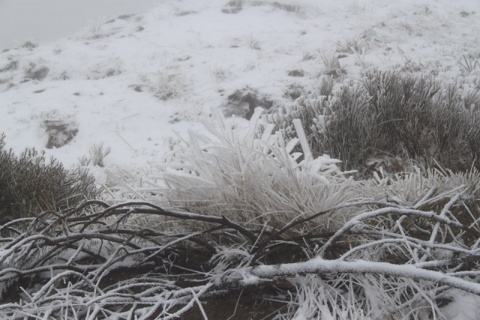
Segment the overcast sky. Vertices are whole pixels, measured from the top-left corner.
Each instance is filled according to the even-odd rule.
[[[56,40],[81,30],[90,24],[96,23],[104,18],[110,18],[121,14],[130,13],[137,13],[146,11],[154,7],[158,2],[166,0],[0,0],[0,50],[7,48],[13,47],[26,41],[31,41],[38,43]]]

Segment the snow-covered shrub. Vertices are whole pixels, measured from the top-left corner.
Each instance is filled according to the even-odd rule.
[[[443,87],[441,83],[427,77],[404,76],[393,72],[372,71],[368,73],[362,82],[345,85],[329,97],[319,96],[311,101],[307,98],[302,98],[275,123],[285,123],[279,126],[288,132],[292,126],[290,122],[292,118],[309,119],[305,129],[314,154],[327,154],[342,161],[343,169],[357,169],[366,176],[379,168],[368,169],[373,163],[380,162],[386,157],[398,158],[404,162],[398,167],[403,172],[411,160],[423,168],[440,167],[458,171],[465,171],[473,167],[480,168],[480,131],[478,124],[480,117],[480,110],[474,106],[479,104],[477,95],[469,94],[462,97],[458,88],[454,86]]]
[[[90,156],[88,159],[88,163],[86,164],[91,164],[95,166],[104,167],[104,161],[105,157],[109,155],[111,151],[111,147],[104,147],[104,143],[99,143],[101,144],[96,144],[91,147],[89,151]]]
[[[222,8],[221,12],[227,14],[236,14],[242,11],[244,2],[243,0],[231,0]]]
[[[260,107],[261,108],[268,110],[274,107],[275,105],[274,101],[267,95],[261,93],[257,90],[248,86],[244,87],[244,88],[236,90],[232,93],[228,95],[227,100],[221,108],[223,109],[225,116],[230,117],[230,116],[241,117],[250,120],[256,108]]]
[[[47,161],[43,155],[33,149],[27,149],[18,156],[11,151],[0,149],[0,212],[2,221],[33,215],[46,210],[59,210],[74,206],[87,199],[97,197],[99,192],[95,186],[94,180],[84,169],[66,170],[63,165],[54,159]]]
[[[49,72],[50,71],[48,67],[44,66],[38,66],[34,63],[30,63],[29,67],[25,72],[25,76],[24,74],[25,79],[40,81],[45,79]]]
[[[46,145],[48,149],[56,148],[60,148],[66,145],[77,135],[78,131],[78,124],[73,121],[64,120],[60,119],[51,120],[51,119],[44,120],[42,125],[46,132],[48,136],[48,141]]]
[[[333,117],[328,122],[326,135],[332,139],[327,147],[335,155],[341,158],[346,157],[353,165],[361,165],[365,159],[381,157],[388,155],[399,156],[404,159],[413,159],[425,168],[436,166],[458,170],[468,170],[478,158],[478,149],[473,155],[469,150],[467,133],[472,127],[458,93],[454,88],[449,88],[448,95],[442,94],[442,84],[425,77],[400,76],[394,73],[384,73],[376,71],[368,74],[366,79],[359,88],[345,87],[340,94],[343,98],[335,108]],[[359,96],[354,103],[352,96]]]
[[[328,96],[332,95],[335,82],[333,77],[327,76],[329,77],[321,77],[320,80],[319,85],[318,92],[320,96]]]
[[[296,100],[294,105],[285,112],[281,114],[273,114],[268,116],[269,121],[275,125],[277,130],[280,130],[287,140],[297,138],[297,133],[292,120],[299,118],[305,131],[308,143],[314,156],[323,155],[326,151],[323,145],[325,126],[325,116],[328,112],[331,101],[329,101],[329,96],[310,94],[308,95],[303,95]],[[296,151],[300,151],[298,148]]]

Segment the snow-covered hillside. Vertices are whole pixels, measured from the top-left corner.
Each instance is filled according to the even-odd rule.
[[[79,131],[66,146],[45,150],[69,166],[73,165],[95,145],[101,144],[112,149],[105,165],[143,165],[148,161],[160,161],[169,148],[169,140],[189,129],[195,129],[198,120],[226,106],[230,115],[245,116],[248,105],[228,98],[235,93],[253,91],[268,103],[263,106],[286,107],[300,94],[317,90],[320,78],[325,75],[338,75],[337,83],[356,78],[366,69],[379,68],[431,74],[448,81],[461,77],[465,83],[479,71],[477,60],[480,56],[478,45],[480,4],[474,1],[404,1],[400,2],[368,1],[297,1],[293,2],[212,0],[208,1],[167,1],[148,13],[140,15],[126,15],[91,26],[65,39],[36,47],[29,44],[7,50],[0,55],[0,126],[6,137],[7,146],[19,151],[26,147],[47,148],[46,121],[64,121]]]

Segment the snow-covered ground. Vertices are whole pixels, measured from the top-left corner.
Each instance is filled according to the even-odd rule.
[[[248,112],[248,104],[232,101],[232,95],[239,92],[255,92],[260,99],[275,108],[289,107],[297,95],[316,91],[323,76],[334,75],[337,86],[346,81],[360,79],[364,72],[375,68],[430,75],[446,82],[456,83],[460,88],[468,89],[475,84],[480,73],[480,2],[475,0],[414,0],[394,1],[372,0],[339,0],[335,1],[299,0],[293,1],[249,0],[165,1],[143,14],[123,15],[97,22],[58,41],[36,45],[22,43],[0,53],[0,132],[6,133],[6,146],[18,152],[27,147],[35,147],[60,160],[68,167],[76,166],[96,146],[112,149],[105,159],[105,168],[118,167],[133,171],[162,161],[174,142],[191,130],[200,132],[205,130],[199,121],[210,117],[220,110],[243,118]],[[73,137],[65,146],[49,148],[48,125],[60,122]]]

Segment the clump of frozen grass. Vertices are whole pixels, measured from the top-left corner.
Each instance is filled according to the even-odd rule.
[[[477,200],[480,199],[480,174],[478,170],[474,168],[466,172],[453,172],[449,170],[428,169],[425,173],[418,169],[414,172],[401,174],[395,174],[394,176],[380,178],[377,174],[375,179],[387,198],[394,202],[401,204],[410,203],[415,203],[415,207],[430,210],[440,211],[442,206],[446,202],[448,197],[452,197],[454,193],[460,193],[459,202],[448,211],[452,216],[452,218],[468,228],[478,229],[478,221],[480,218],[480,207]],[[414,219],[407,229],[406,233],[419,232],[425,236],[434,231],[434,225],[431,221],[423,219]],[[474,235],[466,233],[462,241],[465,243],[476,241]],[[431,199],[423,200],[424,194],[432,194]],[[465,231],[456,230],[452,233],[458,235]]]
[[[329,55],[325,53],[321,53],[321,57],[324,65],[323,74],[329,76],[337,78],[345,74],[346,74],[346,68],[342,67],[339,61],[337,56],[333,55]]]
[[[470,55],[463,55],[459,62],[459,64],[465,73],[468,74],[472,73],[475,69],[476,70],[480,68],[480,61],[477,59],[476,59]]]
[[[89,70],[87,75],[87,79],[98,80],[117,76],[123,73],[124,69],[123,62],[120,58],[111,58],[111,57],[107,60],[102,62],[95,65]]]
[[[185,93],[188,85],[187,81],[184,76],[180,73],[173,70],[166,69],[162,71],[155,74],[148,74],[141,76],[140,82],[141,80],[142,84],[140,85],[135,85],[136,90],[142,91],[144,87],[149,91],[157,98],[164,101],[178,97]]]
[[[100,17],[95,20],[91,20],[88,27],[73,36],[74,40],[94,40],[103,38],[109,35],[104,29],[107,22],[107,21],[106,17]]]
[[[471,202],[472,199],[480,198],[480,174],[478,170],[474,168],[465,172],[454,172],[450,170],[430,169],[422,172],[418,167],[412,172],[397,173],[393,175],[382,174],[381,170],[379,174],[375,173],[372,181],[384,190],[386,196],[393,201],[399,201],[403,203],[419,200],[422,196],[434,187],[440,193],[460,187],[463,187],[467,190],[463,196],[464,201]]]
[[[367,320],[376,319],[388,320],[403,319],[431,319],[432,310],[437,317],[442,315],[434,302],[430,307],[425,297],[431,296],[424,285],[415,286],[411,279],[394,279],[380,275],[364,274],[338,274],[335,279],[311,274],[304,277],[298,277],[292,280],[297,290],[296,300],[291,303],[289,311],[281,315],[280,319],[293,319],[297,320],[312,319],[333,319],[338,320],[363,319]]]
[[[210,131],[210,136],[191,133],[184,145],[172,154],[166,166],[163,176],[168,188],[164,193],[169,205],[187,211],[224,216],[249,225],[267,224],[273,227],[280,226],[302,215],[317,212],[336,205],[355,196],[356,183],[344,177],[337,166],[338,161],[327,156],[312,157],[306,136],[301,136],[286,143],[279,132],[273,133],[273,125],[266,124],[261,118],[262,109],[257,108],[247,129],[235,128],[232,123],[222,119],[215,125],[207,124],[206,128]],[[297,144],[302,144],[303,153],[293,151]],[[303,156],[303,161],[298,160]]]
[[[176,97],[180,94],[183,87],[179,82],[182,82],[183,80],[179,75],[175,74],[159,74],[157,79],[155,83],[153,83],[152,89],[155,96],[159,99],[164,101]]]
[[[105,158],[109,155],[111,151],[111,147],[105,147],[103,143],[98,143],[100,144],[95,144],[90,148],[89,152],[89,156],[85,156],[80,159],[79,161],[81,166],[86,166],[91,165],[95,166],[104,167],[104,162]]]
[[[355,291],[348,292],[343,288],[336,288],[316,275],[309,275],[291,280],[295,283],[297,291],[296,300],[292,301],[289,311],[282,315],[279,319],[292,319],[296,320],[313,319],[368,319],[372,319],[365,307],[364,303],[360,302],[355,299]],[[353,289],[352,287],[347,289]]]
[[[253,34],[248,40],[248,47],[255,50],[261,50],[261,46],[260,41],[253,37]]]

